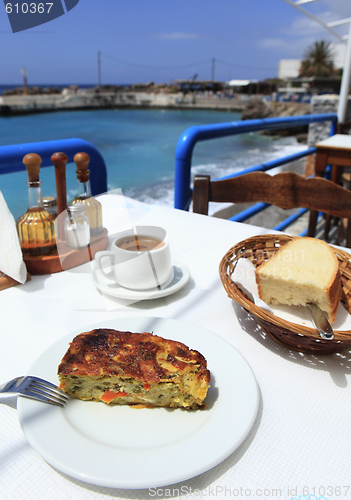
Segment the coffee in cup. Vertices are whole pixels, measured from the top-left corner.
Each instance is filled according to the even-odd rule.
[[[169,245],[166,239],[166,233],[164,229],[154,226],[136,226],[136,227],[118,234],[112,243],[111,250],[107,251],[97,252],[95,256],[96,265],[105,277],[117,282],[120,286],[134,290],[140,290],[161,289],[167,286],[173,280],[173,269]],[[111,270],[108,272],[103,264],[106,261]]]
[[[146,251],[150,251],[154,249],[162,247],[165,243],[163,241],[157,238],[151,236],[145,235],[132,235],[123,237],[115,242],[115,245],[120,248],[125,250],[141,252]]]

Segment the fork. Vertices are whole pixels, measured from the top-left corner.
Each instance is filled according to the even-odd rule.
[[[57,406],[64,407],[65,403],[67,402],[68,398],[57,386],[40,378],[32,376],[21,376],[13,379],[0,386],[0,393],[15,394],[31,399]]]

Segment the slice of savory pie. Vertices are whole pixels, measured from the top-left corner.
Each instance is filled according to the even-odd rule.
[[[96,329],[77,335],[72,341],[58,368],[58,374],[62,390],[73,397],[84,400],[102,401],[107,404],[114,403],[125,405],[143,405],[155,407],[179,407],[190,409],[205,407],[204,401],[209,387],[210,373],[207,369],[206,359],[198,352],[179,342],[170,340],[148,333],[123,332],[110,329]]]

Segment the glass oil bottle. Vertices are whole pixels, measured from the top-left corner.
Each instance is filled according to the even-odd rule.
[[[55,216],[54,216],[44,209],[41,188],[41,182],[39,178],[40,167],[42,160],[40,156],[34,153],[29,153],[23,159],[23,163],[25,164],[28,176],[27,184],[28,188],[29,207],[25,214],[19,217],[16,224],[22,251],[24,255],[33,256],[44,255],[53,253],[56,249],[56,245],[54,225]]]

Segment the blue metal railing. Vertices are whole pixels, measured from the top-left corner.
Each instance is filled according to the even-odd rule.
[[[309,125],[309,123],[331,121],[331,136],[336,132],[337,115],[333,113],[326,114],[319,114],[288,117],[241,121],[190,127],[184,131],[178,141],[176,149],[175,174],[175,190],[174,207],[178,209],[188,210],[192,198],[191,181],[191,163],[193,150],[197,142],[234,135],[265,130],[272,130],[281,128],[298,127],[304,125]],[[264,171],[282,165],[311,154],[315,152],[315,148],[309,148],[304,151],[246,169],[233,175],[227,177],[231,177],[258,170]]]
[[[40,155],[42,159],[41,167],[53,166],[51,159],[52,154],[56,152],[64,152],[69,158],[68,162],[73,162],[74,155],[79,152],[86,152],[90,157],[89,167],[91,188],[93,196],[107,192],[107,171],[104,159],[99,151],[89,142],[75,137],[70,139],[55,140],[49,141],[19,144],[7,146],[0,146],[0,174],[10,173],[25,170],[25,166],[22,161],[24,156],[29,153],[36,153]]]

